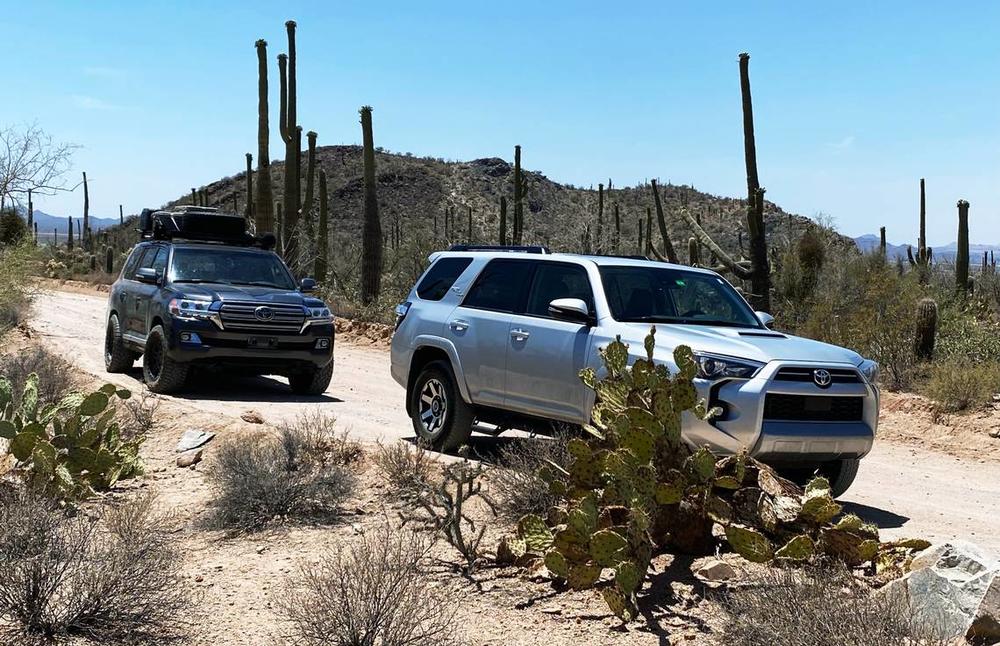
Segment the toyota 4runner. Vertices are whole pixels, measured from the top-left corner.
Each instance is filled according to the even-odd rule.
[[[305,277],[298,285],[280,257],[272,251],[274,235],[248,235],[244,218],[201,207],[178,207],[168,211],[144,210],[140,218],[141,241],[131,252],[110,292],[106,319],[105,364],[108,372],[126,372],[141,355],[145,382],[150,390],[161,394],[181,389],[192,367],[232,367],[244,374],[274,374],[286,376],[294,393],[315,395],[325,392],[333,373],[334,326],[331,312],[322,301],[309,295],[316,283]]]
[[[671,353],[680,344],[693,348],[699,370],[694,382],[700,398],[723,413],[710,421],[684,413],[683,435],[691,446],[707,445],[716,453],[729,454],[744,450],[795,478],[818,472],[829,477],[836,495],[845,492],[856,475],[859,461],[872,449],[879,413],[878,365],[851,350],[770,330],[771,316],[753,311],[738,291],[714,271],[641,259],[549,253],[543,248],[455,248],[430,256],[431,264],[397,311],[397,328],[391,347],[391,373],[406,390],[406,408],[418,437],[443,451],[465,444],[476,422],[537,431],[558,422],[580,425],[589,422],[595,395],[577,376],[584,367],[603,369],[598,350],[619,336],[629,345],[633,360],[644,353],[643,341],[652,326],[656,327],[654,360],[676,370]]]

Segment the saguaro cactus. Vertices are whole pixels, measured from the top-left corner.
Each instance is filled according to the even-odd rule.
[[[119,206],[120,224],[120,226],[123,226],[124,224],[123,205],[121,203]]]
[[[688,241],[688,255],[689,265],[695,267],[700,266],[700,260],[699,253],[700,247],[696,238],[691,236]]]
[[[882,258],[885,259],[887,255],[887,246],[886,231],[886,227],[882,226],[880,229],[880,234],[879,253]]]
[[[474,243],[473,232],[473,210],[470,205],[467,210],[468,222],[468,232],[467,239],[470,244]]]
[[[325,282],[328,269],[328,255],[329,251],[328,232],[328,206],[327,177],[325,171],[320,168],[319,175],[319,215],[316,242],[316,255],[314,265],[315,279],[320,282]]]
[[[642,253],[647,258],[653,254],[652,245],[652,216],[651,209],[647,206],[646,213],[645,240],[645,244]]]
[[[270,172],[269,151],[268,79],[267,74],[267,42],[260,38],[255,44],[258,61],[258,148],[257,159],[258,169],[256,187],[253,200],[248,199],[248,217],[254,216],[256,234],[276,231],[271,206],[273,202]],[[251,207],[251,203],[257,205],[255,209]],[[250,157],[248,152],[248,162]]]
[[[105,250],[105,272],[109,274],[114,274],[114,251],[112,247],[108,246]]]
[[[621,235],[621,224],[619,210],[619,205],[615,202],[614,209],[615,235],[614,240],[614,251],[616,254],[620,253]]]
[[[499,245],[507,245],[507,205],[506,196],[501,196],[500,201],[499,228]]]
[[[244,216],[248,222],[253,223],[256,227],[256,222],[254,218],[253,189],[253,169],[252,165],[253,157],[249,151],[246,155],[246,176],[245,205]]]
[[[921,284],[926,284],[929,279],[930,268],[933,258],[933,250],[926,245],[926,211],[925,188],[925,181],[922,177],[919,183],[920,191],[919,229],[918,246],[916,258],[911,247],[907,247],[907,255],[910,265],[918,271],[918,279]]]
[[[90,249],[90,244],[89,240],[90,236],[89,207],[89,190],[86,172],[82,172],[84,202],[83,213],[82,234],[80,237],[80,246],[85,249]]]
[[[598,206],[596,226],[595,246],[595,250],[598,254],[603,253],[603,222],[604,200],[604,185],[599,182],[598,189]]]
[[[656,179],[650,181],[654,198],[657,216],[657,221],[663,244],[664,250],[664,254],[661,255],[651,243],[652,234],[651,230],[647,230],[647,235],[650,240],[647,247],[658,259],[673,263],[679,263],[678,258],[669,237],[669,235],[657,185]]]
[[[956,261],[956,285],[958,289],[963,292],[967,291],[969,287],[969,268],[970,260],[969,239],[968,220],[970,203],[963,199],[957,202],[958,214],[958,231]]]
[[[314,131],[308,131],[307,136],[308,145],[306,183],[305,202],[301,209],[301,218],[308,236],[312,238],[313,232],[312,217],[312,213],[314,194],[314,182],[316,159],[316,149],[317,133]]]
[[[290,265],[295,265],[297,249],[295,235],[300,207],[300,165],[301,143],[297,119],[296,53],[295,38],[296,22],[290,19],[286,24],[288,44],[288,54],[279,54],[278,59],[280,87],[279,119],[281,137],[285,144],[284,220],[285,256]]]
[[[376,190],[375,154],[373,141],[372,110],[371,106],[363,106],[360,110],[361,122],[363,134],[363,178],[364,200],[364,221],[362,235],[361,300],[363,304],[368,305],[376,301],[380,292],[382,264],[382,234]]]
[[[67,249],[71,251],[73,250],[74,246],[73,221],[72,216],[68,216],[68,232]]]
[[[29,188],[27,192],[28,204],[27,222],[30,229],[34,225],[33,210],[32,189]]]
[[[523,244],[523,201],[526,191],[526,180],[523,175],[521,168],[521,146],[516,144],[515,149],[514,184],[514,217],[512,242],[515,246]]]
[[[915,341],[914,346],[916,357],[925,360],[930,360],[933,356],[935,346],[938,315],[937,303],[932,298],[924,298],[917,302],[915,321]]]

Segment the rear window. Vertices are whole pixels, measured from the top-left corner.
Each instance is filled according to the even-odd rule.
[[[417,294],[421,299],[433,301],[441,300],[447,293],[457,279],[472,262],[472,258],[441,258],[430,269],[417,287]]]

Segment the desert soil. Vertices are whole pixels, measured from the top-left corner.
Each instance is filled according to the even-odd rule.
[[[223,383],[207,380],[182,396],[161,398],[161,423],[143,449],[150,476],[130,487],[155,489],[163,505],[178,514],[178,539],[185,550],[185,573],[202,596],[191,644],[283,644],[288,630],[276,617],[273,606],[286,576],[333,545],[383,518],[391,497],[369,466],[363,468],[362,485],[343,522],[332,527],[291,527],[235,540],[198,527],[212,493],[201,466],[183,470],[174,467],[174,445],[182,431],[192,428],[216,432],[220,438],[263,428],[239,419],[248,409],[260,412],[269,427],[315,409],[336,416],[340,428],[364,443],[387,442],[412,437],[412,430],[403,409],[403,389],[389,377],[389,355],[380,330],[349,330],[336,341],[334,382],[322,397],[295,397],[279,378],[236,379]],[[915,535],[933,540],[964,538],[1000,553],[1000,441],[989,436],[1000,424],[1000,413],[992,409],[937,420],[925,400],[915,395],[885,394],[879,441],[863,463],[856,483],[842,499],[848,509],[879,524],[886,539]],[[595,593],[553,593],[548,583],[505,570],[486,570],[475,585],[455,576],[439,574],[443,585],[457,586],[466,601],[461,608],[463,632],[470,643],[487,644],[625,644],[700,643],[710,638],[715,620],[695,603],[703,592],[682,563],[653,577],[648,613],[649,624],[619,628]],[[142,387],[139,369],[125,375],[106,375],[102,356],[106,295],[81,289],[41,291],[35,298],[34,314],[23,343],[40,343],[68,358],[95,382],[110,381],[138,392]],[[477,435],[473,449],[487,456],[501,440]]]

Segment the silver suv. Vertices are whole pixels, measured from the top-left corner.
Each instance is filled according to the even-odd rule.
[[[708,445],[716,453],[729,454],[743,450],[799,479],[818,472],[830,478],[836,495],[845,492],[857,474],[858,461],[872,449],[879,413],[878,365],[851,350],[770,330],[771,315],[755,311],[723,277],[709,270],[632,258],[549,253],[543,248],[456,248],[430,256],[431,264],[397,312],[397,329],[391,345],[391,373],[406,390],[406,408],[418,437],[438,449],[453,450],[466,442],[475,423],[492,424],[496,432],[511,428],[539,431],[560,422],[578,425],[589,422],[595,394],[577,376],[584,367],[602,368],[598,350],[620,335],[635,356],[644,356],[643,338],[656,326],[655,359],[674,369],[672,353],[678,344],[692,347],[700,370],[694,382],[700,397],[723,414],[709,422],[685,412],[683,435],[692,446]]]

